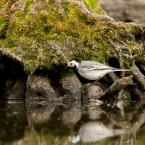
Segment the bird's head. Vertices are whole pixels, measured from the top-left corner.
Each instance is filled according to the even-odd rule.
[[[79,66],[79,62],[80,64],[81,60],[77,58],[72,59],[70,62],[69,61],[67,66],[70,67],[74,67],[78,68]]]
[[[68,137],[69,141],[70,141],[75,144],[78,142],[80,142],[80,140],[81,140],[79,135],[75,136],[70,136]]]

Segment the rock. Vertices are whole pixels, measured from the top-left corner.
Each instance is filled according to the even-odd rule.
[[[51,87],[49,79],[45,76],[40,75],[36,74],[32,74],[34,75],[29,76],[26,84],[26,90],[25,97],[26,95],[26,100],[28,99],[33,100],[46,99],[44,100],[49,99],[47,100],[52,101],[57,98],[57,95],[53,88]]]
[[[99,21],[101,20],[106,21],[114,21],[110,16],[109,18],[102,9],[97,1],[91,3],[87,1],[86,2],[75,0],[69,1],[71,0],[60,1],[56,0],[52,1],[44,0],[35,0],[31,1],[27,0],[19,0],[17,1],[13,1],[3,2],[0,6],[0,16],[2,17],[1,22],[0,30],[0,34],[3,33],[2,37],[0,36],[0,52],[20,62],[24,67],[25,72],[30,75],[34,73],[38,69],[42,67],[49,69],[56,69],[58,66],[63,65],[68,61],[67,59],[73,56],[75,56],[76,52],[87,52],[88,55],[91,51],[91,55],[93,49],[97,49],[98,44],[95,43],[94,39],[98,38],[96,36],[90,39],[93,35],[91,34],[94,33],[94,28],[90,27],[90,23],[95,26],[96,20]],[[94,56],[98,57],[98,50],[97,53],[93,52]],[[73,17],[73,19],[69,18],[68,15]],[[80,34],[82,29],[83,34]],[[77,23],[75,22],[77,18]],[[84,35],[86,37],[81,37]],[[74,25],[77,24],[77,26]]]
[[[9,58],[5,56],[1,56],[0,61],[0,94],[3,99],[24,99],[25,93],[26,79],[26,75],[23,70],[23,66],[18,62],[14,61]]]
[[[65,78],[61,80],[61,84],[64,91],[64,93],[69,95],[73,98],[79,100],[81,99],[81,94],[82,86],[80,82],[76,76],[74,74],[73,76],[65,77]]]
[[[1,19],[0,32],[0,53],[5,56],[9,57],[11,59],[19,62],[23,67],[23,69],[27,75],[32,75],[36,70],[45,68],[49,71],[54,70],[57,76],[69,75],[69,71],[67,70],[63,71],[64,66],[72,57],[79,57],[86,60],[92,60],[107,64],[108,64],[110,59],[115,57],[118,61],[120,65],[120,68],[131,68],[133,62],[138,63],[138,67],[141,68],[143,73],[145,69],[144,51],[145,43],[144,31],[145,27],[144,25],[138,25],[134,23],[115,22],[111,17],[107,16],[105,12],[101,8],[98,1],[87,1],[69,0],[61,1],[55,0],[51,1],[45,0],[36,0],[32,1],[26,0],[24,2],[20,1],[4,1],[0,6],[0,15]],[[26,93],[26,99],[48,99],[53,100],[57,95],[51,86],[48,77],[37,76],[28,78]],[[75,98],[81,98],[81,87],[70,79],[64,83],[63,89]],[[0,91],[6,87],[8,90],[10,85],[12,88],[17,80],[13,80],[13,76],[9,78],[7,77],[9,85],[4,84],[6,79],[2,79],[2,84],[0,81]],[[61,77],[57,77],[57,80],[50,77],[51,81],[58,82]],[[115,5],[114,10],[119,5]],[[59,82],[57,88],[59,88]]]
[[[99,85],[94,84],[90,84],[86,86],[86,90],[88,98],[91,99],[92,99],[92,98],[96,100],[96,99],[100,99],[101,95],[102,97],[103,91]]]
[[[98,0],[102,7],[107,13],[107,14],[113,18],[117,21],[134,22],[140,24],[142,23],[143,25],[145,22],[145,16],[144,18],[145,12],[145,8],[144,10],[145,5],[145,1],[143,0],[137,0],[139,1],[134,0],[130,1],[122,0],[116,1],[118,0],[110,0],[106,2],[106,0]]]
[[[5,87],[4,96],[2,97],[9,99],[24,99],[25,92],[25,88],[26,82],[25,78],[16,78],[16,80],[13,79],[13,80],[9,78],[8,78],[5,83]]]
[[[82,102],[85,106],[85,104],[88,105],[91,101],[91,103],[98,100],[102,96],[103,92],[102,88],[101,88],[99,83],[91,83],[93,84],[87,83],[89,84],[85,84],[83,87],[83,93]]]

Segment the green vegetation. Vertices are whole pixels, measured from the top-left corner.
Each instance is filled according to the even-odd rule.
[[[60,4],[53,2],[55,1],[42,2],[35,6],[32,0],[27,0],[24,11],[19,10],[19,9],[13,12],[9,12],[10,8],[13,3],[11,2],[5,12],[8,15],[9,19],[4,19],[3,15],[4,14],[0,13],[0,47],[3,48],[2,52],[10,57],[19,61],[24,65],[25,72],[31,74],[38,68],[43,67],[49,69],[55,69],[54,65],[55,66],[65,65],[67,59],[74,57],[79,57],[83,59],[90,59],[107,63],[110,57],[117,57],[116,51],[113,47],[109,42],[109,40],[113,41],[115,44],[119,45],[119,41],[122,41],[127,44],[131,53],[136,52],[140,54],[142,53],[143,47],[142,42],[134,42],[134,36],[137,32],[141,33],[142,29],[144,28],[130,24],[122,23],[117,23],[102,19],[101,15],[98,19],[94,17],[88,17],[85,12],[75,3],[64,3]],[[92,11],[97,14],[103,14],[105,16],[106,14],[101,8],[99,4],[96,0],[85,0],[86,7],[92,12]],[[122,61],[122,67],[129,67],[130,63],[123,56]],[[140,61],[144,58],[139,55],[136,59]]]
[[[101,15],[101,14],[106,15],[105,11],[102,10],[98,1],[96,0],[84,0],[84,3],[86,3],[88,7],[92,10],[94,11],[92,12],[94,12]]]

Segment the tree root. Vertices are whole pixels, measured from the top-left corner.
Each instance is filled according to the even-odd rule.
[[[133,76],[131,75],[128,77],[124,77],[120,79],[115,81],[103,94],[101,98],[101,99],[105,100],[103,99],[113,99],[109,97],[113,96],[117,94],[129,84],[133,81],[132,80]]]
[[[131,68],[132,69],[134,78],[138,81],[144,91],[145,89],[145,76],[143,75],[135,64],[134,62]]]

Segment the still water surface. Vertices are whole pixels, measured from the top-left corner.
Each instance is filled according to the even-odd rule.
[[[145,106],[142,102],[138,102],[120,101],[122,100],[114,102],[106,102],[99,106],[95,103],[86,105],[82,105],[81,102],[75,102],[71,104],[71,106],[64,105],[62,104],[50,103],[46,101],[12,101],[0,102],[0,145],[71,145],[75,144],[80,145],[145,145]]]

